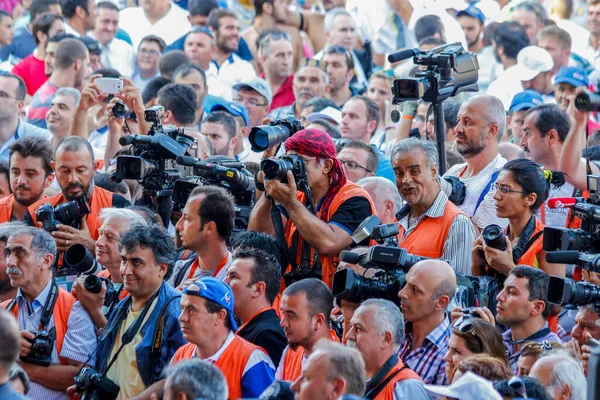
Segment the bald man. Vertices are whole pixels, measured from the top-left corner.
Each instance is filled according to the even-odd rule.
[[[585,400],[587,396],[586,390],[587,384],[583,369],[580,363],[572,358],[565,352],[561,352],[554,355],[543,357],[537,360],[530,371],[529,376],[539,381],[553,400]]]
[[[449,303],[455,294],[456,286],[456,276],[453,269],[448,263],[438,260],[425,260],[415,264],[406,275],[406,284],[398,294],[401,302],[401,310],[406,321],[411,323],[406,325],[406,337],[398,353],[406,365],[416,372],[426,384],[447,385],[444,356],[448,348],[448,342],[450,334],[450,325],[445,311]]]

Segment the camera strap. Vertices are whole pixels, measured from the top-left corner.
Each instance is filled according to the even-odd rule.
[[[408,368],[405,366],[397,371],[387,376],[390,371],[394,368],[398,362],[398,356],[395,354],[390,357],[367,384],[365,398],[372,400],[384,389],[388,382],[404,369]]]
[[[522,256],[533,244],[543,233],[543,231],[538,232],[532,236],[536,223],[535,216],[532,216],[528,222],[525,228],[520,236],[517,244],[513,250],[513,260],[516,265]],[[510,226],[508,226],[506,230],[506,234],[508,235],[510,231]]]
[[[171,302],[176,299],[180,299],[182,295],[177,295],[168,300],[163,306],[159,315],[155,328],[153,342],[151,352],[151,360],[156,360],[160,357],[161,353],[161,346],[163,338],[165,326],[165,317],[167,308]]]
[[[54,307],[58,298],[58,287],[52,278],[50,292],[43,309],[38,330],[45,329],[49,323],[53,313]],[[17,302],[16,298],[13,298],[6,308],[7,311],[12,312]]]
[[[271,199],[272,203],[270,212],[272,221],[276,235],[276,239],[283,250],[288,248],[284,230],[283,223],[281,216],[281,212],[275,203],[275,199]],[[282,277],[287,269],[287,265],[281,265],[282,273]],[[295,260],[290,258],[292,266],[296,267],[295,266]]]
[[[485,197],[490,190],[492,186],[495,182],[499,176],[500,170],[499,170],[492,174],[490,181],[489,181],[479,197],[472,215],[475,215],[476,212],[483,201]]]

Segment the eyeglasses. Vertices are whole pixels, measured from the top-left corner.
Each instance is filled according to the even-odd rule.
[[[248,106],[252,108],[264,106],[268,106],[268,103],[260,103],[255,99],[246,99],[239,97],[234,98],[234,102],[241,105]]]
[[[511,193],[518,193],[527,194],[527,192],[521,191],[513,190],[506,186],[501,186],[497,183],[494,183],[492,187],[492,190],[495,192],[499,190],[504,195],[508,195]]]
[[[9,99],[14,99],[20,101],[22,101],[23,100],[16,97],[12,96],[7,93],[3,91],[0,91],[0,99],[5,100],[11,98]]]
[[[356,170],[358,168],[362,169],[369,173],[374,172],[358,164],[357,162],[353,161],[349,161],[339,160],[344,167],[352,171]]]
[[[155,50],[139,49],[138,53],[142,55],[148,55],[152,56],[157,57],[161,55],[161,53]]]
[[[514,377],[509,380],[507,384],[510,389],[516,394],[518,395],[518,397],[527,399],[527,393],[525,384],[523,380],[519,377]]]

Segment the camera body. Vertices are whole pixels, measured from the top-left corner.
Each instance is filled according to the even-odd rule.
[[[31,340],[32,346],[30,354],[26,357],[19,357],[22,361],[41,366],[46,367],[51,364],[51,357],[55,341],[55,331],[54,328],[49,331],[41,329],[35,333],[35,337]]]
[[[82,400],[115,400],[119,393],[120,387],[114,382],[90,367],[85,367],[77,374],[74,380],[77,392],[83,393]]]
[[[466,187],[464,183],[457,177],[451,176],[445,176],[440,181],[442,189],[447,196],[449,200],[457,206],[459,206],[463,204],[466,198]]]
[[[129,109],[122,101],[117,101],[114,105],[112,109],[113,114],[116,118],[120,118],[129,119],[136,118],[136,115],[134,111]]]
[[[107,288],[104,301],[104,307],[110,307],[118,301],[119,293],[115,288],[112,282],[108,279],[103,277],[99,277],[95,275],[88,275],[84,281],[84,287],[87,291],[91,293],[96,294],[100,293],[102,286],[102,282],[105,282]]]
[[[90,210],[84,197],[80,197],[80,198],[61,204],[55,207],[48,203],[42,204],[36,211],[36,219],[42,223],[43,229],[49,232],[53,232],[57,230],[57,225],[60,224],[67,225],[78,229],[80,228],[81,218],[90,213]]]
[[[249,141],[251,145],[251,149],[256,152],[261,152],[272,148],[284,142],[288,138],[303,129],[304,129],[300,120],[292,116],[291,116],[273,121],[267,125],[260,125],[252,128],[249,135]]]
[[[297,184],[301,183],[307,183],[306,168],[303,158],[297,155],[289,154],[285,154],[277,158],[273,157],[266,160],[261,161],[260,166],[266,180],[277,180],[283,183],[288,183],[287,172],[291,171]]]

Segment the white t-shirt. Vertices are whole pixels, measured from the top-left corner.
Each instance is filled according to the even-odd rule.
[[[121,10],[119,23],[120,27],[130,35],[133,45],[133,49],[137,50],[142,39],[146,36],[152,34],[162,38],[168,46],[186,34],[191,30],[191,25],[187,17],[189,12],[184,10],[171,2],[171,8],[165,16],[154,24],[150,23],[141,7],[132,7]]]
[[[219,67],[215,61],[211,61],[208,71],[207,76],[216,77],[227,86],[232,87],[237,84],[243,82],[247,82],[256,77],[256,73],[251,63],[242,59],[234,53],[231,53],[229,58],[222,63]],[[209,92],[210,94],[211,81],[208,82],[209,88]]]
[[[493,174],[501,169],[508,161],[498,154],[493,161],[475,176],[470,178],[465,179],[460,177],[467,164],[465,163],[454,165],[443,176],[452,176],[459,177],[466,187],[466,197],[464,203],[458,208],[462,211],[469,217],[476,226],[482,229],[491,224],[496,224],[502,227],[508,226],[508,220],[496,216],[494,193],[493,189],[490,184],[489,190],[476,210],[477,203],[482,193],[492,178]]]
[[[559,188],[555,188],[551,187],[549,198],[544,204],[544,215],[542,219],[541,208],[538,211],[536,217],[541,220],[544,225],[550,227],[566,227],[567,219],[570,209],[568,208],[564,208],[550,209],[547,204],[549,199],[554,198],[569,197],[573,197],[574,191],[574,186],[569,183],[566,183]]]

